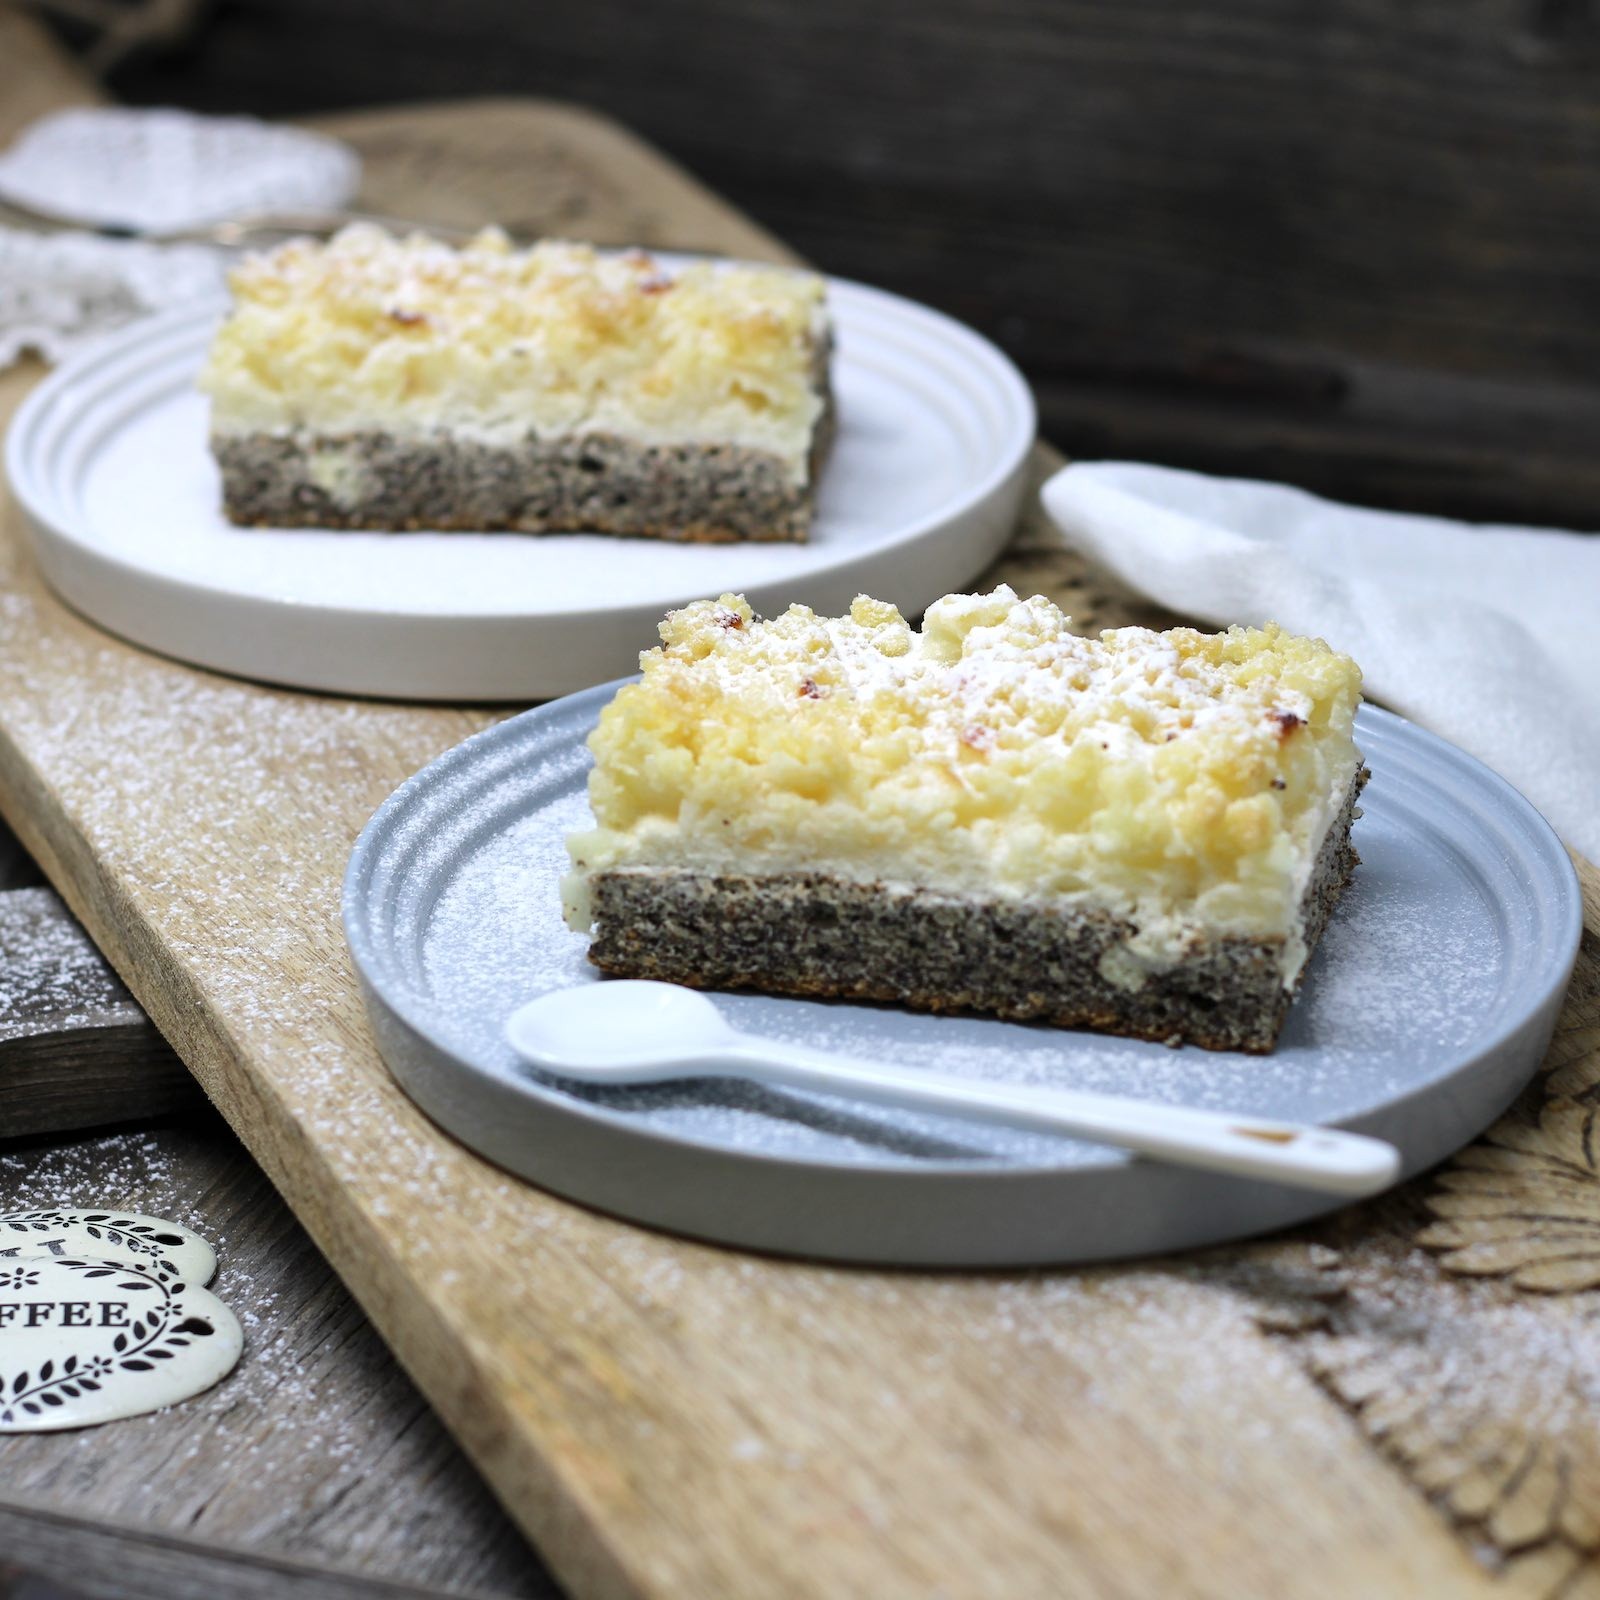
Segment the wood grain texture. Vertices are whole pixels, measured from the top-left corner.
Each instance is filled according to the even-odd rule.
[[[338,885],[350,844],[373,808],[404,776],[487,720],[481,713],[355,703],[234,683],[128,649],[69,614],[41,588],[6,512],[0,594],[10,632],[0,660],[0,804],[566,1584],[583,1596],[943,1595],[1492,1595],[1496,1585],[1454,1526],[1405,1480],[1285,1337],[1259,1325],[1256,1303],[1227,1276],[1153,1265],[1095,1271],[971,1276],[867,1273],[754,1258],[662,1237],[596,1216],[508,1178],[453,1144],[411,1109],[376,1059],[337,924]],[[460,199],[510,210],[527,191],[519,140],[582,173],[603,238],[669,230],[657,207],[676,182],[635,150],[629,179],[614,158],[621,134],[533,106],[501,106],[462,121],[432,111],[415,212]],[[1039,575],[1089,623],[1117,620],[1116,600],[1032,523],[1016,571]],[[716,237],[750,254],[761,245],[729,214]],[[705,199],[695,224],[704,243],[715,207]]]
[[[184,1109],[204,1102],[191,1077],[54,891],[39,887],[0,890],[0,1139],[102,1125]]]
[[[320,1596],[366,1593],[362,1579],[402,1584],[406,1593],[482,1593],[514,1600],[555,1600],[551,1582],[285,1206],[218,1117],[206,1113],[72,1141],[37,1140],[0,1146],[0,1210],[115,1204],[181,1222],[215,1243],[220,1261],[213,1289],[242,1319],[246,1345],[239,1367],[215,1389],[171,1409],[104,1427],[60,1433],[0,1436],[0,1553],[100,1594],[116,1561],[127,1563],[127,1593],[207,1596],[280,1592],[264,1586],[283,1561],[294,1569],[281,1591]],[[83,1532],[88,1516],[114,1530],[98,1541]],[[12,1514],[37,1514],[27,1538]]]
[[[497,222],[515,236],[578,236],[595,243],[697,249],[767,259],[797,259],[777,238],[721,203],[700,184],[611,121],[577,106],[487,99],[440,106],[418,106],[315,118],[306,123],[349,142],[364,159],[362,205],[376,212],[454,227],[475,227]]]
[[[215,10],[184,53],[132,65],[113,81],[135,99],[301,114],[327,105],[463,94],[540,94],[587,102],[640,130],[822,266],[940,304],[1002,341],[1040,389],[1046,433],[1076,456],[1118,455],[1284,478],[1351,499],[1600,528],[1600,276],[1600,205],[1591,176],[1600,142],[1600,14],[1585,0],[1342,0],[1289,6],[1270,0],[910,0],[679,0],[669,7],[617,0],[560,8],[494,0],[257,0]]]
[[[89,1600],[109,1596],[119,1600],[303,1600],[438,1600],[445,1591],[410,1583],[330,1571],[299,1560],[222,1549],[203,1541],[112,1525],[104,1521],[0,1504],[0,1600]]]

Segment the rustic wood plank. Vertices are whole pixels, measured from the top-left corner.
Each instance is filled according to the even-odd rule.
[[[361,204],[374,211],[452,227],[502,226],[515,235],[581,237],[594,243],[695,249],[771,259],[797,259],[780,241],[715,198],[703,186],[610,121],[574,105],[484,99],[444,105],[422,105],[318,117],[306,123],[347,141],[365,161]]]
[[[437,1600],[446,1593],[463,1597],[469,1593],[336,1572],[291,1559],[223,1549],[200,1541],[112,1526],[97,1518],[74,1517],[0,1502],[0,1600],[90,1600],[91,1596],[115,1595],[120,1600],[269,1600]]]
[[[247,1338],[241,1364],[220,1386],[168,1411],[76,1432],[0,1436],[0,1554],[85,1586],[108,1569],[96,1558],[81,1568],[45,1559],[71,1550],[127,1554],[131,1592],[143,1594],[170,1580],[175,1594],[256,1593],[257,1577],[287,1560],[323,1574],[324,1588],[308,1581],[307,1594],[362,1593],[360,1579],[427,1586],[428,1592],[486,1592],[512,1600],[555,1600],[552,1583],[270,1185],[219,1119],[210,1113],[95,1137],[0,1145],[0,1210],[118,1205],[186,1223],[216,1244],[220,1265],[213,1288],[241,1318]],[[226,1582],[194,1552],[203,1546],[230,1550],[241,1575]],[[12,1540],[19,1508],[39,1516],[34,1542]],[[96,1544],[81,1527],[89,1517],[124,1530]]]
[[[103,1124],[191,1107],[201,1100],[191,1078],[53,891],[42,888],[43,875],[11,831],[0,824],[0,1139]],[[100,92],[50,41],[40,28],[18,11],[0,8],[0,141],[45,112],[101,99]]]
[[[1142,1595],[1492,1594],[1468,1544],[1405,1481],[1229,1281],[1155,1265],[1079,1273],[896,1276],[765,1260],[672,1240],[596,1216],[508,1178],[442,1137],[399,1093],[374,1053],[338,927],[338,886],[349,846],[372,809],[400,779],[487,719],[479,713],[360,704],[233,683],[131,650],[70,615],[40,587],[6,511],[0,580],[12,632],[0,662],[0,805],[566,1583],[581,1595]],[[526,189],[517,140],[593,171],[594,232],[613,238],[667,224],[654,207],[674,179],[624,187],[588,123],[532,106],[500,107],[454,144],[447,116],[430,112],[436,145],[418,214],[461,182],[509,211]],[[1098,587],[1034,526],[1027,533],[1029,570],[1047,567],[1092,610]]]
[[[53,890],[42,887],[0,890],[0,1140],[162,1115],[204,1103],[193,1079]]]
[[[57,48],[41,27],[18,8],[0,6],[0,60],[5,92],[0,98],[0,141],[9,141],[17,131],[41,115],[72,105],[93,104],[104,98],[99,88]]]
[[[477,1592],[509,1596],[554,1596],[553,1586],[276,1195],[216,1118],[79,1142],[0,1146],[0,1208],[103,1203],[111,1184],[121,1201],[188,1221],[224,1246],[219,1286],[246,1322],[248,1341],[240,1372],[210,1396],[162,1415],[89,1432],[0,1439],[0,1471],[13,1504],[0,1505],[0,1548],[10,1566],[0,1573],[0,1592],[19,1600],[75,1600],[89,1592],[155,1600],[298,1593],[314,1600]],[[52,890],[13,834],[0,825],[0,913],[0,1137],[145,1117],[204,1101],[195,1084]],[[1,134],[54,107],[95,96],[20,14],[0,10]],[[218,1540],[246,1540],[282,1555],[220,1550]],[[353,1566],[399,1578],[432,1578],[430,1587],[360,1575]],[[145,1526],[106,1528],[119,1515]]]
[[[655,9],[620,0],[549,9],[491,0],[262,0],[215,10],[183,54],[131,64],[112,81],[131,99],[299,113],[339,104],[472,93],[554,95],[590,103],[637,128],[823,266],[943,305],[1002,341],[1041,387],[1046,434],[1076,456],[1109,454],[1285,477],[1344,498],[1600,528],[1600,462],[1593,447],[1600,401],[1600,210],[1593,185],[1600,19],[1587,0],[1337,0],[1310,8],[1256,0],[884,0],[867,10],[850,0],[686,0]]]

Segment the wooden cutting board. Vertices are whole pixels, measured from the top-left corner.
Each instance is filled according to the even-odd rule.
[[[232,682],[133,650],[72,615],[41,586],[10,503],[0,513],[0,807],[566,1584],[579,1596],[1218,1596],[1577,1594],[1600,1531],[1600,1471],[1552,1420],[1541,1434],[1509,1374],[1556,1349],[1579,1349],[1583,1288],[1556,1302],[1522,1294],[1517,1259],[1465,1267],[1497,1274],[1481,1295],[1417,1245],[1423,1188],[1288,1241],[1189,1260],[1092,1271],[962,1276],[851,1271],[755,1258],[660,1237],[583,1211],[500,1174],[437,1132],[394,1088],[373,1048],[339,931],[338,886],[349,848],[372,809],[408,774],[489,720],[486,713],[349,702]],[[323,123],[358,144],[368,164],[366,205],[441,223],[501,219],[513,229],[776,256],[776,244],[617,127],[562,106],[506,101],[368,114]],[[1600,1072],[1600,1009],[1592,956],[1556,1046],[1564,1094],[1538,1089],[1511,1130],[1544,1163],[1540,1118],[1558,1099],[1580,1107]],[[1132,615],[1030,521],[997,575],[1062,597],[1088,626]],[[1482,1313],[1486,1359],[1470,1423],[1450,1430],[1448,1401],[1478,1369],[1447,1341]],[[0,404],[8,414],[36,372],[0,378]],[[1515,1168],[1517,1149],[1491,1146],[1493,1173]],[[1509,1420],[1474,1444],[1498,1400]]]

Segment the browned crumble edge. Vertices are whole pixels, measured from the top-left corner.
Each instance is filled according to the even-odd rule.
[[[624,868],[597,873],[590,880],[594,919],[590,961],[615,976],[659,979],[707,989],[753,989],[789,995],[889,1002],[933,1012],[974,1012],[1219,1050],[1271,1052],[1292,1000],[1277,968],[1283,939],[1217,938],[1198,942],[1183,961],[1151,976],[1136,992],[1113,985],[1100,973],[1101,956],[1138,930],[1108,913],[985,903],[943,893],[856,882],[824,874],[716,875],[688,869]],[[1350,836],[1358,796],[1370,773],[1362,767],[1319,851],[1301,907],[1302,938],[1312,952],[1358,860]]]
[[[716,442],[649,445],[603,431],[497,447],[443,432],[420,439],[364,430],[337,434],[213,433],[209,444],[222,474],[224,513],[235,525],[379,531],[591,532],[685,542],[805,542],[813,519],[816,482],[835,433],[835,410],[823,360],[814,378],[824,406],[815,426],[806,481],[796,485],[783,458],[769,452]],[[333,456],[350,463],[362,492],[352,504],[335,499],[313,475],[313,459]]]

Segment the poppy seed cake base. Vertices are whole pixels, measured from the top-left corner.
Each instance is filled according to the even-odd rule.
[[[815,474],[826,439],[821,429],[808,481],[797,485],[785,460],[769,452],[729,445],[685,444],[649,445],[599,432],[501,447],[448,434],[418,438],[375,431],[343,435],[213,434],[210,446],[222,472],[225,515],[240,525],[393,531],[595,532],[690,542],[804,542],[812,519]]]
[[[703,989],[751,989],[795,996],[885,1002],[936,1012],[973,1012],[1215,1049],[1270,1052],[1294,996],[1282,979],[1282,940],[1222,936],[1200,941],[1176,965],[1151,971],[1137,989],[1116,984],[1101,969],[1106,957],[1138,932],[1132,924],[1105,911],[1006,903],[812,873],[772,875],[715,874],[680,868],[621,868],[598,873],[589,881],[595,924],[589,959],[611,975],[669,981]],[[1321,847],[1300,910],[1302,937],[1312,951],[1358,859],[1349,837],[1366,769],[1360,771]]]

